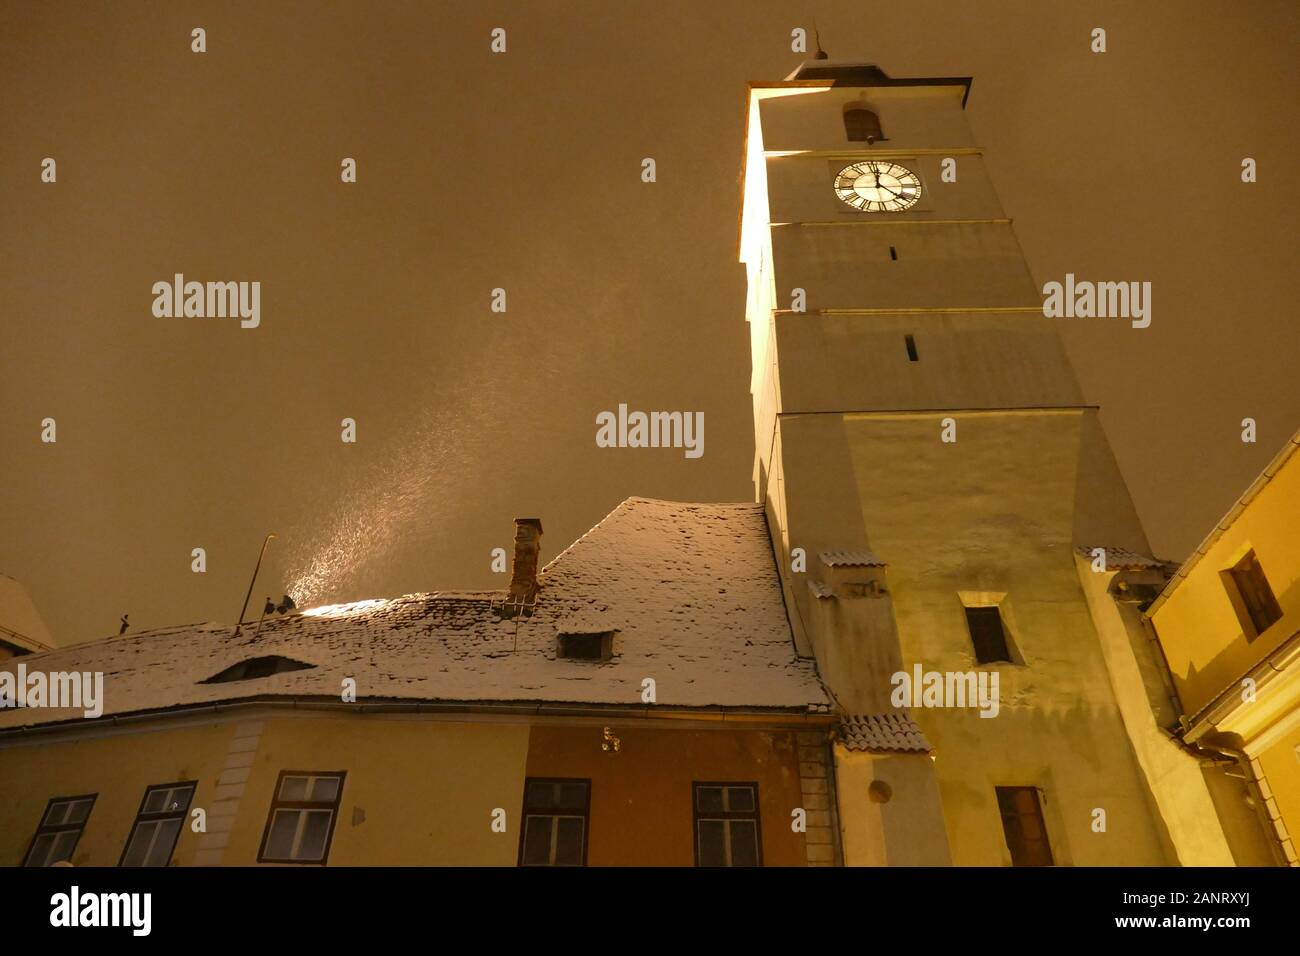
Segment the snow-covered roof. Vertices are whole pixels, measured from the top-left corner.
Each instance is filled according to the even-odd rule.
[[[538,577],[542,587],[531,616],[504,619],[498,611],[506,592],[440,592],[313,609],[265,619],[259,633],[248,623],[237,636],[232,625],[199,624],[124,635],[7,661],[0,670],[104,672],[104,715],[116,715],[255,698],[304,697],[339,700],[347,676],[356,680],[358,702],[517,703],[642,706],[643,679],[654,679],[657,707],[754,709],[830,713],[830,701],[811,660],[796,656],[762,506],[747,504],[691,504],[631,497],[551,562]],[[606,663],[556,659],[557,634],[613,630],[613,658]],[[277,655],[315,666],[237,682],[200,683],[243,660]],[[64,709],[0,709],[0,728],[49,723],[80,716]]]
[[[6,574],[0,573],[0,643],[12,644],[24,653],[32,653],[52,649],[55,644],[25,585]]]

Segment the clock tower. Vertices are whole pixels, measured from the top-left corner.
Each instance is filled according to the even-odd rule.
[[[916,721],[932,752],[923,765],[844,751],[838,786],[846,862],[1035,863],[1094,865],[1224,861],[1192,837],[1205,789],[1194,761],[1160,734],[1169,703],[1132,595],[1152,594],[1164,582],[1098,420],[1097,408],[1085,402],[966,119],[970,77],[893,78],[874,65],[808,61],[783,81],[750,84],[739,258],[747,268],[757,497],[766,507],[798,650],[817,659],[822,677],[847,714]],[[952,690],[993,687],[996,707],[955,699]],[[924,700],[915,683],[935,673],[948,691]]]

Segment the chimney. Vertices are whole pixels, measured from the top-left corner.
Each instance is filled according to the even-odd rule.
[[[535,600],[538,589],[537,576],[542,530],[540,519],[532,518],[516,518],[515,547],[508,603],[514,605],[532,604]]]

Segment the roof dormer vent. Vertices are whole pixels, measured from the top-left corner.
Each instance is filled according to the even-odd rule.
[[[599,662],[611,660],[612,655],[613,639],[614,631],[575,633],[560,633],[557,639],[557,659]]]
[[[276,655],[252,658],[238,662],[215,675],[199,682],[203,684],[228,683],[263,678],[275,674],[313,668],[317,666]]]

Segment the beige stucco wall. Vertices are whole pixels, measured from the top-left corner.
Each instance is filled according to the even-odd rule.
[[[1035,288],[1010,225],[995,223],[921,223],[884,222],[852,225],[781,225],[773,227],[774,279],[780,308],[791,308],[790,289],[805,288],[808,309],[1023,307],[1041,306],[1042,297]],[[890,247],[895,247],[897,260],[891,258]],[[879,268],[863,268],[877,262]]]
[[[1179,863],[1186,866],[1231,866],[1236,862],[1207,777],[1209,759],[1197,756],[1175,739],[1171,731],[1177,727],[1177,715],[1159,670],[1163,665],[1135,606],[1117,603],[1109,591],[1118,571],[1094,571],[1094,560],[1075,554],[1076,568],[1098,635],[1119,710],[1138,761]]]
[[[1276,839],[1268,831],[1266,820],[1259,805],[1260,797],[1246,781],[1247,769],[1238,763],[1227,762],[1205,767],[1205,782],[1215,805],[1218,820],[1237,866],[1255,867],[1279,865],[1281,858]]]
[[[878,145],[897,150],[942,147],[969,147],[975,144],[962,107],[964,87],[954,85],[870,89],[838,88],[801,95],[761,100],[760,107],[765,147],[770,151],[846,150],[846,143],[842,116],[845,103],[863,101],[880,116],[887,141]]]
[[[1080,484],[1080,454],[1092,441],[1089,410],[959,415],[955,444],[939,441],[941,415],[798,415],[781,418],[780,431],[788,541],[814,555],[823,550],[868,548],[885,562],[904,670],[919,662],[929,671],[997,670],[1001,680],[1001,710],[996,718],[979,718],[974,710],[927,709],[913,712],[932,744],[953,862],[959,865],[997,865],[1010,862],[993,789],[1000,785],[1040,786],[1056,861],[1081,865],[1160,865],[1176,860],[1138,767],[1075,566],[1076,497],[1093,496],[1128,501],[1122,485]],[[871,668],[856,649],[870,646],[875,635],[843,619],[834,629],[812,630],[823,672],[848,709],[872,710],[889,690],[889,668]],[[958,591],[1005,593],[1002,606],[1020,664],[977,666]],[[790,573],[796,615],[810,625],[820,612],[804,578]],[[1099,533],[1133,541],[1132,510],[1116,506]],[[1093,832],[1093,810],[1106,810],[1107,831]],[[809,576],[830,577],[811,560]]]
[[[849,751],[839,744],[834,747],[839,812],[845,866],[945,866],[951,863],[940,795],[931,758],[924,754],[876,755]],[[887,785],[886,800],[879,793],[873,800],[871,788],[875,781]]]
[[[784,412],[839,412],[851,409],[991,408],[1079,404],[1082,398],[1054,326],[1039,314],[959,312],[915,314],[779,314],[775,320]],[[904,338],[912,334],[920,360],[910,361]]]

